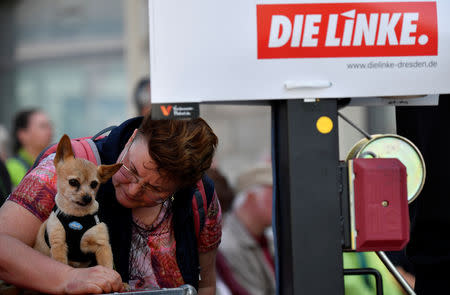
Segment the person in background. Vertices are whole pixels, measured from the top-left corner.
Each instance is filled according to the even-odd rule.
[[[438,105],[426,106],[408,106],[396,107],[396,114],[397,134],[405,137],[412,141],[420,151],[425,161],[426,173],[426,180],[420,195],[409,205],[411,221],[411,229],[410,240],[406,248],[407,257],[414,267],[415,277],[415,294],[447,294],[450,287],[450,236],[448,232],[450,225],[450,200],[448,192],[448,172],[450,165],[450,158],[446,156],[448,149],[445,139],[445,129],[450,123],[450,94],[440,94]]]
[[[11,178],[11,180],[13,187],[17,186],[42,150],[48,146],[51,142],[53,134],[53,130],[52,125],[47,115],[42,111],[36,108],[22,110],[15,115],[12,126],[13,126],[13,156],[6,161],[6,165]]]
[[[11,192],[12,187],[9,174],[3,161],[0,158],[0,206],[2,206],[7,197]]]
[[[217,192],[221,207],[223,216],[229,212],[231,208],[232,203],[235,197],[235,193],[233,189],[230,185],[228,180],[223,174],[217,167],[212,167],[205,172],[213,181],[215,185],[216,192]]]
[[[222,242],[219,248],[218,258],[221,254],[226,261],[235,281],[244,289],[246,294],[275,294],[275,285],[274,262],[273,258],[265,232],[272,224],[272,169],[270,164],[263,164],[247,171],[238,176],[237,183],[238,194],[235,199],[231,211],[226,219],[224,219]],[[239,291],[240,295],[245,292]],[[232,285],[227,286],[231,289]]]
[[[406,248],[399,251],[389,251],[385,252],[385,253],[389,259],[396,268],[397,270],[413,289],[415,285],[415,271],[414,266],[408,258],[406,254]],[[414,204],[409,204],[410,219],[411,221],[413,217],[412,212]]]
[[[5,162],[8,156],[8,152],[9,134],[4,126],[0,125],[0,206],[3,204],[6,198],[10,194],[12,187],[10,177],[6,167]]]
[[[151,100],[150,83],[150,79],[147,77],[142,77],[138,82],[135,88],[134,92],[133,97],[137,110],[138,115],[140,116],[144,116],[151,111]]]
[[[0,160],[4,162],[6,162],[7,158],[9,157],[9,153],[10,137],[9,133],[7,129],[7,128],[2,125],[0,125]]]

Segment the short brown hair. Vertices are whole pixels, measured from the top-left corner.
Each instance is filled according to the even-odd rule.
[[[138,130],[140,135],[145,137],[147,141],[149,154],[156,164],[162,176],[173,178],[183,187],[193,185],[202,177],[204,173],[211,165],[215,150],[218,143],[218,139],[208,124],[201,118],[186,120],[152,120],[150,115],[147,115]]]

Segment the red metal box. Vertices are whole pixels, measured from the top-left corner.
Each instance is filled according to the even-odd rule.
[[[400,250],[404,248],[409,240],[409,218],[407,194],[407,175],[405,166],[397,159],[380,158],[370,159],[364,159],[354,159],[349,161],[350,175],[349,174],[350,185],[350,209],[351,215],[353,248],[358,251],[391,251]]]

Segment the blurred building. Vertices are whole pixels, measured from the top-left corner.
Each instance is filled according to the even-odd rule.
[[[2,44],[8,44],[9,51],[3,60],[8,63],[2,71],[10,83],[9,92],[1,95],[2,104],[0,122],[8,126],[15,111],[25,106],[39,106],[48,112],[56,127],[56,140],[63,132],[75,137],[94,133],[107,125],[116,124],[131,116],[134,110],[129,97],[129,85],[133,76],[128,74],[127,24],[135,20],[127,21],[128,10],[140,6],[137,10],[146,17],[146,1],[140,0],[127,1],[117,0],[79,1],[61,0],[21,1],[10,1],[0,4],[2,17],[7,15],[6,26],[2,26]],[[148,73],[148,58],[141,65]]]
[[[64,133],[77,137],[93,134],[107,126],[116,124],[136,114],[132,96],[133,87],[141,77],[149,74],[148,0],[79,0],[2,0],[0,6],[0,106],[0,124],[10,127],[12,117],[15,112],[25,106],[38,106],[47,111],[55,126],[55,141]],[[201,105],[201,114],[211,125],[219,137],[219,146],[216,159],[216,163],[233,184],[238,173],[253,163],[270,156],[270,106],[217,105]],[[392,116],[383,110],[375,111],[353,107],[342,111],[362,128],[368,131],[384,132],[386,128],[391,131]],[[341,158],[345,158],[346,151],[363,136],[340,120],[339,124]]]

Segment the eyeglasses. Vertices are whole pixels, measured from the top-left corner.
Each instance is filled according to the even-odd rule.
[[[158,191],[148,183],[142,183],[143,181],[138,175],[125,165],[123,161],[127,154],[134,141],[134,138],[128,147],[126,151],[122,156],[118,162],[123,164],[122,165],[118,172],[120,172],[128,181],[132,183],[137,184],[141,183],[140,187],[146,196],[150,196],[156,200],[153,200],[157,203],[161,203],[165,202],[168,198],[173,198],[174,193],[163,194],[163,192]]]

